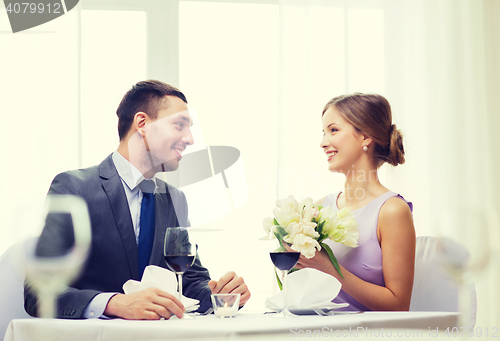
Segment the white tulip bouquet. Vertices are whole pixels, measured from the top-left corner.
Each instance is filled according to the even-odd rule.
[[[275,251],[287,251],[283,246],[283,242],[289,244],[293,250],[299,252],[308,259],[314,257],[315,253],[323,248],[327,251],[329,257],[334,267],[343,278],[338,262],[331,249],[328,245],[323,242],[327,238],[353,248],[358,246],[357,242],[359,236],[358,225],[353,214],[349,208],[344,208],[337,212],[333,212],[332,208],[314,204],[311,198],[307,198],[299,202],[292,196],[288,196],[285,200],[277,200],[276,207],[273,211],[274,217],[269,217],[263,220],[263,226],[267,235],[260,239],[267,240],[278,238],[281,246]]]

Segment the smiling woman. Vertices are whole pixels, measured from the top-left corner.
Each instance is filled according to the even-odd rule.
[[[329,171],[345,174],[344,191],[331,194],[316,203],[325,206],[331,206],[335,212],[346,207],[352,209],[358,224],[359,232],[358,247],[353,249],[329,240],[325,241],[331,248],[339,263],[343,277],[335,270],[325,249],[310,259],[301,256],[296,268],[315,268],[336,277],[342,284],[342,291],[333,302],[350,304],[342,310],[409,310],[413,283],[415,252],[415,233],[411,211],[412,204],[406,202],[399,194],[390,191],[380,183],[376,170],[386,161],[394,165],[404,162],[404,152],[401,135],[392,123],[391,110],[388,102],[383,96],[355,93],[334,98],[325,105],[322,118],[324,136],[321,146],[327,156]]]
[[[335,141],[340,140],[342,137],[347,138],[350,136],[361,143],[363,152],[368,152],[371,143],[374,165],[377,169],[386,162],[393,166],[405,163],[403,141],[402,134],[392,122],[392,115],[389,103],[383,96],[372,94],[368,94],[354,93],[356,94],[336,97],[327,103],[323,111],[323,124],[329,123],[324,132],[324,140],[335,137]],[[345,174],[348,170],[344,169],[339,171]],[[348,144],[355,141],[347,141]],[[331,172],[335,168],[329,168]]]

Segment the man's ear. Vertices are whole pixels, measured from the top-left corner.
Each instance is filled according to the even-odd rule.
[[[149,117],[146,113],[142,112],[137,112],[134,116],[132,127],[133,129],[141,134],[144,139],[145,136],[145,128],[146,124],[149,119]]]

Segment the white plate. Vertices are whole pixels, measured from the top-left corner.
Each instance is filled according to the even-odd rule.
[[[193,306],[192,307],[186,308],[186,313],[195,311],[199,308],[199,304]]]
[[[322,313],[326,315],[335,311],[335,310],[349,306],[349,304],[347,303],[337,303],[339,304],[331,305],[326,306],[328,307],[308,308],[289,308],[290,312],[296,315],[322,315]],[[282,309],[270,308],[276,312],[281,312]],[[356,311],[352,312],[356,314]]]
[[[319,316],[328,315],[347,314],[351,314],[362,313],[362,311],[336,311],[336,309],[320,308],[322,309],[290,309],[290,312],[295,315],[321,315]]]

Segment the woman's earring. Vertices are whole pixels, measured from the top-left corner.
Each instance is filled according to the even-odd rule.
[[[363,151],[367,152],[368,151],[368,147],[366,145],[364,146],[363,146],[362,150],[363,148]]]

